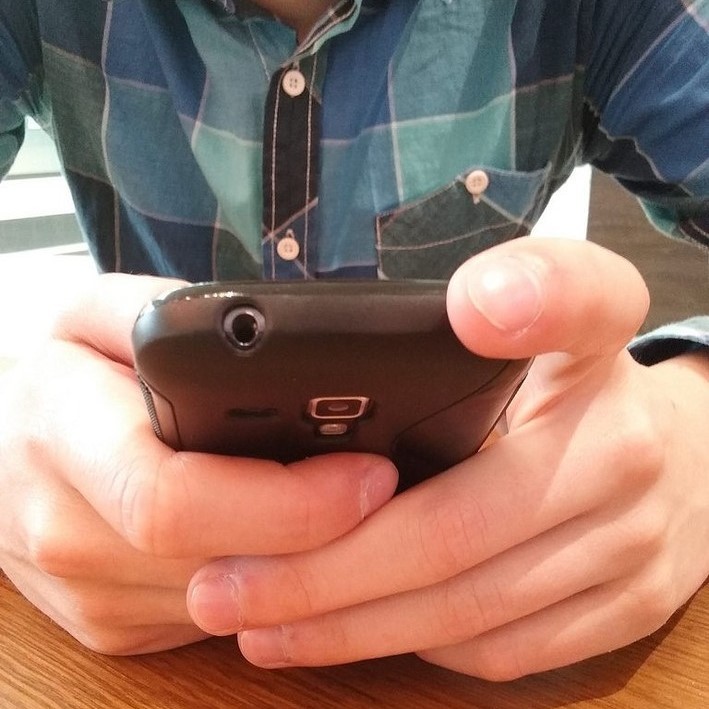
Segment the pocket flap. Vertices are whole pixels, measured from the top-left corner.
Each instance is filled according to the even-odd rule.
[[[475,254],[498,243],[527,234],[546,203],[549,166],[534,172],[515,172],[480,166],[474,166],[446,186],[421,198],[376,216],[376,243],[380,278],[423,278],[448,279],[460,264]],[[471,184],[470,175],[480,178]]]

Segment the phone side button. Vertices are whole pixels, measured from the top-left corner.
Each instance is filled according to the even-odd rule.
[[[141,385],[153,428],[158,438],[166,444],[175,450],[181,450],[182,446],[177,428],[174,410],[170,402],[159,394],[154,390],[149,388],[146,383],[141,380]]]

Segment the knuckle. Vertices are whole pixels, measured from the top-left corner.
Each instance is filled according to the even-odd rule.
[[[182,544],[181,525],[184,510],[180,508],[180,497],[177,493],[177,488],[184,483],[184,457],[178,453],[171,453],[159,463],[151,475],[142,474],[146,464],[144,460],[138,458],[130,461],[116,472],[113,483],[115,495],[119,502],[121,528],[126,539],[135,548],[150,555],[165,558],[179,556]]]
[[[273,472],[283,480],[286,486],[272,500],[268,515],[277,523],[272,530],[281,537],[276,540],[281,550],[298,551],[322,545],[352,528],[360,521],[358,492],[354,478],[338,468],[325,476],[303,462],[287,465],[274,462]]]
[[[322,611],[322,608],[329,606],[327,598],[322,596],[321,591],[321,584],[319,578],[315,577],[305,569],[303,567],[290,569],[290,576],[288,588],[292,590],[292,602],[294,603],[300,617],[310,617]]]
[[[663,443],[664,437],[662,433],[649,412],[635,406],[631,406],[622,413],[621,419],[616,427],[614,455],[617,459],[616,470],[625,471],[625,478],[620,480],[625,483],[643,482],[650,484],[657,479],[663,467],[665,455],[665,449]]]
[[[462,590],[456,584],[449,584],[444,587],[437,609],[437,618],[439,627],[446,645],[451,645],[459,643],[476,634],[474,626],[481,624],[475,622],[475,615],[482,615],[479,603],[471,589]]]
[[[87,626],[74,629],[71,633],[83,646],[95,653],[108,656],[123,656],[133,654],[136,650],[135,643],[132,637],[128,634],[121,630],[99,626]]]
[[[517,648],[495,635],[487,636],[483,635],[475,645],[473,663],[475,676],[491,682],[508,682],[525,676],[529,672],[524,669],[520,652]]]
[[[459,583],[454,579],[442,587],[442,595],[438,607],[438,619],[440,628],[447,638],[446,644],[455,644],[480,634],[499,625],[501,619],[508,618],[508,600],[497,579],[478,579],[476,583]]]
[[[74,575],[80,563],[80,551],[77,546],[77,540],[66,525],[65,520],[45,503],[37,503],[29,515],[30,519],[26,524],[25,534],[28,560],[32,566],[47,575],[59,578],[68,578]]]
[[[286,536],[283,541],[286,549],[296,551],[307,549],[329,540],[332,535],[328,535],[327,525],[321,523],[325,520],[318,512],[316,504],[309,490],[304,490],[299,494],[294,495],[288,502],[288,508],[281,511],[281,519],[286,521],[282,528]]]
[[[626,553],[631,553],[636,561],[640,563],[647,563],[647,561],[660,555],[664,549],[666,537],[669,526],[669,517],[667,509],[658,504],[651,504],[634,514],[631,521],[626,525],[622,536]]]
[[[60,578],[65,578],[71,575],[70,561],[67,557],[66,549],[56,538],[50,535],[34,533],[28,536],[28,560],[35,568],[47,575]]]
[[[109,599],[104,594],[92,592],[76,593],[71,606],[71,619],[75,627],[80,628],[85,632],[102,633],[119,625],[118,611]]]
[[[119,609],[111,595],[92,586],[86,586],[73,583],[65,585],[61,590],[60,603],[56,608],[55,619],[78,641],[87,648],[100,654],[113,655],[127,654],[131,649],[132,638],[124,624],[130,611]]]
[[[410,536],[415,536],[429,570],[434,578],[447,578],[471,566],[480,560],[481,550],[486,548],[489,535],[490,523],[488,515],[477,501],[471,498],[448,500],[431,500],[425,512],[412,521],[416,526]]]
[[[56,456],[56,444],[52,443],[51,427],[48,420],[49,411],[42,401],[37,404],[26,399],[24,405],[16,407],[23,413],[19,416],[11,416],[13,422],[5,425],[4,416],[0,415],[0,426],[3,433],[0,443],[0,459],[12,465],[17,473],[23,471],[25,480],[36,475],[35,471],[42,471],[47,469],[49,461],[53,461]]]
[[[360,518],[353,519],[351,512],[354,508],[353,501],[357,499],[355,490],[352,486],[352,479],[339,473],[329,477],[310,474],[314,471],[300,462],[288,465],[273,462],[273,474],[279,476],[285,485],[277,495],[273,496],[267,514],[274,523],[269,531],[272,543],[281,551],[301,551],[314,548],[332,540],[352,528]],[[346,485],[337,485],[337,493],[332,483],[339,477]]]
[[[630,607],[628,617],[637,619],[638,627],[635,634],[639,637],[649,634],[663,626],[669,619],[676,609],[675,596],[669,576],[658,571],[653,571],[635,583],[632,587],[627,590],[627,602]]]

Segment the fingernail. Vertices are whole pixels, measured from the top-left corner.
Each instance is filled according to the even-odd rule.
[[[276,626],[269,628],[245,631],[239,634],[239,646],[242,653],[247,660],[256,666],[266,669],[273,669],[291,666],[292,661],[287,650],[287,632],[285,626]]]
[[[544,302],[544,292],[540,275],[545,268],[544,263],[512,256],[506,256],[481,264],[467,276],[467,293],[474,307],[497,329],[510,334],[520,333],[531,326],[541,314]]]
[[[214,635],[227,635],[235,633],[243,627],[243,620],[241,616],[239,600],[238,585],[234,576],[222,574],[204,579],[196,583],[191,590],[188,604],[190,613],[195,624],[205,631]]]
[[[391,498],[397,483],[397,475],[394,466],[387,462],[383,461],[373,466],[362,479],[360,490],[360,512],[363,519],[380,507]]]

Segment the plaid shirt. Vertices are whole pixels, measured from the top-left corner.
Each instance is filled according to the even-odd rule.
[[[0,176],[6,173],[22,140],[24,116],[30,115],[53,133],[91,250],[101,269],[183,276],[188,279],[353,277],[446,278],[467,257],[493,244],[528,233],[554,190],[578,163],[589,162],[610,173],[641,198],[651,220],[665,232],[709,247],[709,0],[340,0],[299,45],[293,32],[247,0],[0,0]]]

